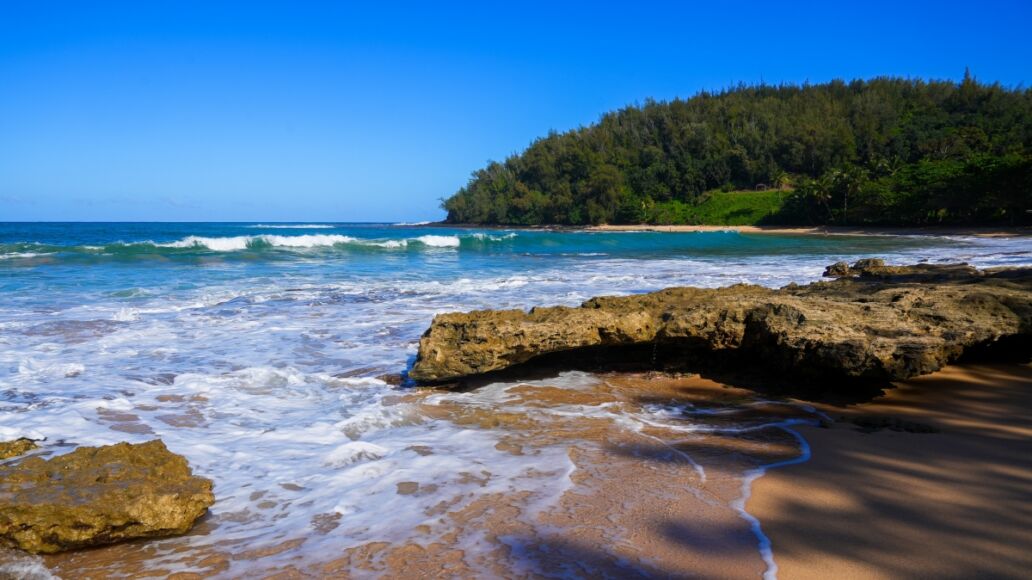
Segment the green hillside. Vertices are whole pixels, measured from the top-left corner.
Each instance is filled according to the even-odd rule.
[[[531,225],[544,224],[659,223],[883,224],[887,225],[960,223],[1015,224],[1032,222],[1032,91],[979,83],[968,75],[961,83],[890,78],[796,86],[741,86],[718,93],[700,93],[690,99],[646,103],[605,114],[593,125],[537,139],[523,152],[475,171],[468,184],[443,202],[450,223]]]

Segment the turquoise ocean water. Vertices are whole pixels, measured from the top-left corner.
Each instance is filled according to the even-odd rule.
[[[542,484],[520,482],[525,462],[496,450],[497,436],[425,418],[414,419],[404,405],[386,404],[405,388],[387,385],[375,377],[405,371],[415,354],[417,341],[435,313],[478,308],[526,308],[539,304],[577,304],[594,295],[640,293],[674,285],[721,286],[744,281],[770,286],[813,281],[830,262],[874,256],[905,263],[967,261],[982,266],[1032,264],[1032,247],[1027,238],[788,236],[732,233],[607,233],[453,229],[399,224],[120,223],[116,224],[0,223],[0,441],[24,435],[44,440],[51,450],[161,437],[172,450],[186,455],[197,472],[215,480],[218,499],[212,516],[254,511],[256,518],[228,518],[209,534],[178,539],[154,555],[155,564],[174,565],[178,548],[243,537],[258,547],[309,534],[314,514],[342,513],[350,524],[305,545],[312,549],[339,549],[375,539],[397,540],[420,523],[419,514],[440,497],[397,497],[393,486],[418,471],[423,479],[462,488],[454,475],[471,465],[491,465],[492,483],[469,490],[470,496],[496,490],[537,492]],[[557,487],[570,473],[569,459],[560,449],[541,452],[534,465],[554,469]],[[255,509],[256,497],[290,508]],[[434,446],[433,460],[407,450]]]

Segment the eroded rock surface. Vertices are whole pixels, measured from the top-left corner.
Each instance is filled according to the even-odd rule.
[[[4,460],[24,454],[38,447],[36,443],[30,439],[26,438],[20,438],[12,441],[0,442],[0,460]]]
[[[142,444],[121,443],[100,447],[81,447],[70,453],[49,459],[30,457],[0,467],[0,546],[17,548],[34,553],[48,553],[139,538],[185,534],[214,501],[211,480],[193,476],[185,458],[169,451],[159,439]]]
[[[692,353],[736,353],[742,362],[802,377],[898,380],[936,371],[971,347],[984,347],[1002,339],[1032,337],[1032,268],[979,270],[967,265],[886,266],[881,260],[872,259],[829,267],[827,274],[839,279],[775,290],[753,285],[737,285],[718,289],[672,288],[644,295],[592,298],[579,307],[537,307],[528,312],[517,310],[490,310],[438,315],[420,341],[419,353],[409,377],[422,382],[440,382],[500,370],[546,355],[590,348],[674,344]]]

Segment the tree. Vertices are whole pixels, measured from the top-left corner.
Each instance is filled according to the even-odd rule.
[[[982,187],[977,180],[1006,181],[993,167],[1024,163],[1032,156],[1032,90],[983,84],[968,73],[961,83],[888,78],[798,86],[739,86],[716,93],[701,93],[687,100],[650,101],[603,115],[596,124],[561,133],[553,131],[503,162],[492,162],[475,172],[467,184],[442,204],[452,223],[585,223],[629,218],[632,208],[653,202],[663,209],[647,214],[648,219],[691,220],[690,206],[700,203],[706,191],[747,189],[762,181],[779,190],[795,185],[806,190],[802,197],[788,196],[784,203],[804,213],[781,212],[771,219],[804,219],[828,223],[921,222],[944,219],[1032,221],[1032,216],[995,206],[988,200],[1000,198],[997,185]]]
[[[858,166],[850,166],[841,170],[834,170],[831,175],[835,182],[836,188],[841,191],[842,197],[842,212],[841,221],[844,226],[848,221],[848,204],[851,196],[855,199],[860,193],[868,180],[868,171]]]

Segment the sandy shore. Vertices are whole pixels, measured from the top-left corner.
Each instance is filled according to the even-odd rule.
[[[895,228],[827,226],[811,227],[764,226],[743,225],[739,226],[696,225],[602,225],[583,228],[589,231],[612,232],[631,231],[678,232],[732,231],[745,233],[785,234],[804,235],[930,235],[939,236],[956,235],[986,237],[1011,237],[1032,235],[1032,228],[1026,227],[1002,228],[957,227]]]
[[[1032,365],[972,365],[951,367],[939,373],[909,381],[870,402],[852,407],[818,406],[830,415],[847,419],[833,423],[830,428],[804,427],[797,429],[811,444],[811,461],[771,471],[755,482],[747,510],[758,518],[771,541],[781,578],[1027,578],[1032,560]],[[851,420],[866,416],[877,430],[863,433]],[[930,427],[938,432],[925,433],[879,428],[887,423],[898,429]]]
[[[502,399],[488,393],[463,395],[425,389],[399,396],[393,404],[413,404],[422,418],[448,420],[470,430],[503,433],[496,449],[526,464],[524,478],[539,479],[539,494],[551,500],[498,490],[476,494],[474,501],[465,501],[470,490],[441,488],[414,472],[397,494],[431,496],[439,499],[408,537],[356,544],[342,539],[317,549],[321,539],[348,529],[348,517],[330,513],[313,521],[312,532],[271,547],[257,548],[247,537],[206,545],[200,540],[221,525],[218,516],[207,519],[191,533],[199,542],[176,551],[172,541],[136,542],[45,557],[35,561],[62,577],[97,578],[161,575],[190,580],[218,575],[255,578],[304,578],[381,576],[395,578],[569,577],[652,578],[656,577],[757,578],[765,568],[750,528],[731,504],[740,497],[742,473],[757,466],[797,455],[795,441],[781,430],[719,434],[689,432],[697,425],[722,426],[763,423],[799,413],[795,407],[780,405],[724,416],[678,417],[652,425],[640,421],[648,405],[672,403],[731,409],[756,395],[693,376],[679,378],[613,374],[585,381],[581,385],[513,384]],[[569,459],[569,480],[559,486],[541,457],[541,450],[559,447]],[[463,475],[485,487],[491,485],[491,466],[482,466]],[[433,448],[418,450],[432,458]],[[0,552],[0,579],[5,554]]]
[[[759,578],[766,568],[756,537],[739,511],[743,477],[754,469],[800,457],[800,443],[783,427],[797,420],[816,423],[822,412],[833,420],[824,426],[790,426],[809,442],[813,457],[805,463],[771,469],[754,482],[745,509],[758,519],[771,543],[780,578],[1020,578],[1032,567],[1032,423],[1032,365],[963,365],[905,383],[866,403],[843,405],[779,399],[693,375],[609,374],[521,383],[461,393],[424,389],[401,394],[389,404],[411,405],[416,423],[442,419],[471,430],[502,434],[495,448],[528,466],[525,474],[549,500],[497,487],[466,501],[469,488],[441,488],[415,471],[396,493],[435,498],[423,524],[404,537],[357,543],[333,536],[348,530],[349,518],[336,513],[315,517],[309,531],[273,546],[255,546],[249,538],[204,542],[229,517],[251,517],[238,512],[207,518],[192,533],[189,545],[170,540],[131,543],[32,559],[0,552],[0,569],[47,569],[63,577],[90,578],[168,576],[183,580],[207,577],[304,578],[374,575],[392,577],[537,577],[541,576]],[[569,480],[557,486],[554,468],[540,460],[546,450],[560,448],[569,459]],[[491,485],[491,465],[463,475],[483,486]],[[415,450],[429,458],[436,452],[430,447]]]
[[[727,231],[746,233],[786,235],[835,235],[858,236],[901,235],[1004,237],[1032,236],[1032,226],[1006,227],[965,227],[961,226],[929,227],[875,227],[825,226],[800,227],[790,226],[722,225],[624,225],[566,226],[559,225],[535,226],[468,224],[453,224],[442,222],[433,222],[419,227],[519,230],[615,232],[658,232],[673,233]]]

